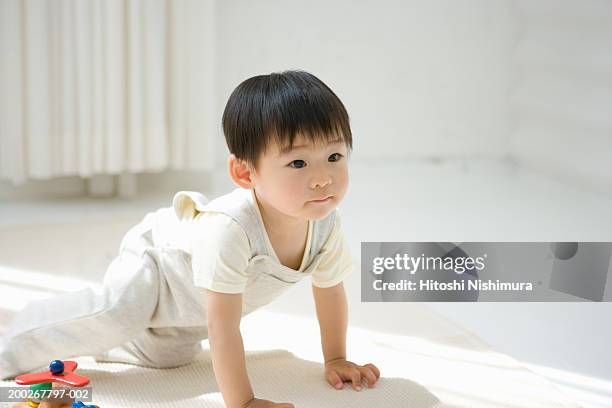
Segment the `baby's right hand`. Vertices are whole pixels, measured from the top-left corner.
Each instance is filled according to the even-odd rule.
[[[246,404],[244,408],[295,408],[293,404],[289,403],[276,403],[271,401],[255,398],[254,398]]]

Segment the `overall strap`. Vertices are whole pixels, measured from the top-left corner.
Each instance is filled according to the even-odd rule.
[[[213,200],[204,207],[203,211],[211,211],[223,213],[231,217],[242,227],[246,234],[251,248],[251,257],[258,255],[270,255],[268,252],[263,227],[260,223],[258,214],[253,206],[257,205],[254,199],[252,190],[237,188],[232,192]]]
[[[312,259],[320,252],[322,247],[327,241],[330,236],[332,231],[335,224],[336,216],[336,209],[334,209],[329,215],[322,219],[315,221],[313,226],[312,239],[310,250],[310,259]]]
[[[272,256],[268,252],[265,234],[265,227],[256,208],[257,204],[253,189],[236,188],[232,193],[221,196],[210,201],[200,193],[188,191],[179,192],[174,196],[173,205],[178,219],[191,219],[199,212],[211,211],[225,214],[233,219],[242,227],[246,234],[251,248],[251,256],[264,255]],[[329,237],[335,224],[336,209],[326,217],[320,220],[315,220],[313,224],[312,238],[308,260],[312,259],[319,253]]]

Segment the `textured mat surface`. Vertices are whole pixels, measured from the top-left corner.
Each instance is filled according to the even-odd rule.
[[[348,382],[343,390],[335,390],[324,380],[317,325],[313,320],[262,310],[243,319],[242,329],[247,355],[247,366],[252,385],[258,397],[279,401],[290,401],[297,407],[402,407],[409,408],[476,407],[573,408],[578,407],[562,397],[555,388],[544,379],[523,368],[517,361],[488,349],[477,340],[468,336],[451,336],[433,341],[415,337],[384,334],[349,328],[348,358],[360,364],[372,362],[381,369],[381,378],[374,389],[363,388],[359,393],[351,389]],[[206,348],[194,362],[186,366],[170,369],[155,369],[115,363],[97,363],[90,357],[78,357],[79,373],[90,377],[94,402],[102,407],[223,407],[223,401],[215,381],[209,352]],[[1,382],[3,387],[11,382]]]

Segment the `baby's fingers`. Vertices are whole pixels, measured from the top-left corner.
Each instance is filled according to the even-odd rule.
[[[362,367],[366,367],[371,369],[374,373],[377,379],[380,377],[380,373],[379,369],[373,364],[369,363],[365,365]]]
[[[367,384],[369,388],[373,388],[375,385],[376,380],[377,382],[377,378],[374,372],[368,367],[362,366],[364,367],[359,367],[359,370],[364,378],[366,379]]]
[[[326,378],[329,383],[335,388],[338,389],[342,389],[343,387],[343,382],[339,375],[333,370],[331,370],[326,372]]]
[[[356,391],[360,391],[362,387],[361,384],[362,380],[361,379],[361,372],[356,368],[352,368],[350,371],[350,377],[352,382],[352,386]]]

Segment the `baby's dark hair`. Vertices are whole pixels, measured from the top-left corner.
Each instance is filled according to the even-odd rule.
[[[344,141],[350,154],[352,147],[352,137],[348,114],[342,102],[332,90],[314,75],[303,71],[292,70],[266,75],[260,75],[247,79],[237,86],[229,98],[223,114],[222,125],[229,151],[238,158],[245,161],[256,169],[259,158],[272,140],[276,141],[283,151],[291,150],[297,133],[303,134],[305,138],[315,144],[322,142]]]

